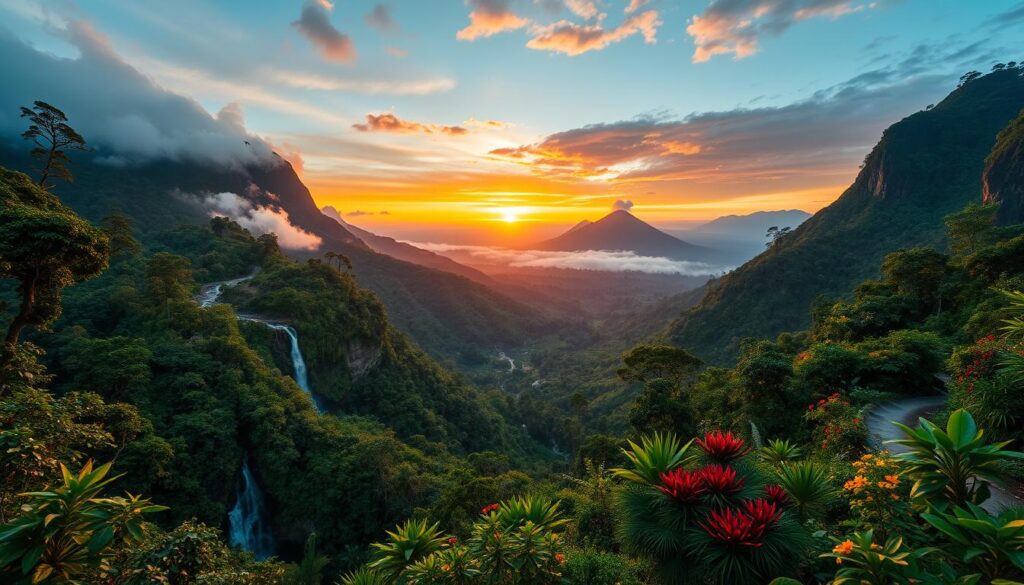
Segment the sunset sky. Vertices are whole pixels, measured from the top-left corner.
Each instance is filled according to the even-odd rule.
[[[319,204],[338,207],[353,223],[385,234],[422,241],[509,243],[549,235],[583,219],[598,219],[619,199],[633,201],[636,215],[663,228],[681,227],[726,214],[797,208],[813,212],[835,199],[854,177],[862,159],[887,125],[942,98],[965,71],[1023,58],[1024,4],[1017,0],[393,0],[350,0],[295,2],[81,0],[67,1],[0,0],[0,36],[70,60],[99,46],[170,91],[193,98],[208,111],[244,115],[245,129],[262,137],[294,164]],[[9,125],[17,112],[3,111],[0,126]]]

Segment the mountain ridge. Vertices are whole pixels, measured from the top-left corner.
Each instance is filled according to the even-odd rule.
[[[772,247],[719,280],[710,288],[701,303],[669,324],[665,334],[673,343],[690,349],[714,362],[726,362],[736,355],[741,339],[749,337],[771,337],[781,332],[803,329],[809,324],[809,308],[817,295],[835,296],[848,294],[857,283],[876,275],[883,256],[902,247],[943,244],[943,217],[981,198],[981,179],[984,162],[1000,132],[1024,105],[1024,79],[1017,70],[1001,70],[982,76],[958,87],[933,108],[917,112],[890,126],[868,156],[853,184],[834,203],[820,211]]]

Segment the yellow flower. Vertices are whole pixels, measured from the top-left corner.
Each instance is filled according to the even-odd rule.
[[[837,565],[841,565],[843,561],[843,559],[838,557],[835,560],[835,561]]]
[[[874,550],[881,550],[882,547],[878,544],[876,543],[872,543],[871,545],[871,549]]]
[[[848,539],[838,544],[834,547],[833,552],[839,554],[848,554],[853,551],[854,547],[854,543]]]
[[[867,461],[871,459],[872,459],[873,455],[870,453],[864,454],[861,458],[862,461]]]

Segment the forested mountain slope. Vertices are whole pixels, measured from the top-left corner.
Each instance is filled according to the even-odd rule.
[[[989,203],[999,203],[998,219],[1001,224],[1006,225],[1024,222],[1024,110],[1016,119],[1000,133],[996,145],[987,159],[982,181],[984,194],[984,202]]]
[[[770,337],[780,332],[805,328],[809,322],[809,307],[818,295],[834,296],[848,294],[857,283],[876,274],[881,261],[887,253],[903,247],[940,244],[943,239],[943,217],[981,198],[981,175],[997,135],[1024,107],[1024,79],[1019,68],[998,71],[968,81],[930,110],[918,112],[891,126],[870,154],[853,184],[834,202],[756,258],[719,280],[699,305],[670,324],[668,334],[671,341],[715,362],[725,362],[736,355],[740,340],[746,337]]]
[[[458,358],[465,350],[519,345],[530,335],[551,327],[550,319],[488,287],[453,274],[398,260],[371,250],[336,221],[320,213],[308,190],[289,165],[281,159],[277,165],[239,169],[166,160],[122,167],[100,164],[86,154],[74,158],[75,183],[59,185],[54,192],[84,217],[95,222],[116,211],[133,218],[141,240],[149,242],[157,232],[184,223],[206,223],[212,210],[203,199],[219,193],[233,193],[255,204],[284,210],[292,224],[317,236],[323,242],[318,250],[295,250],[288,253],[298,257],[319,256],[328,251],[340,252],[351,260],[357,281],[380,296],[394,324],[435,357]],[[0,149],[0,164],[16,169],[28,170],[32,164],[25,152]]]

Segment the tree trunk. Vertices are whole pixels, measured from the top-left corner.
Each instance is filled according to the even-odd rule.
[[[23,282],[22,299],[18,314],[14,318],[9,326],[5,339],[3,351],[0,357],[0,368],[7,366],[14,356],[14,352],[21,332],[29,323],[35,303],[38,274],[27,281]]]

